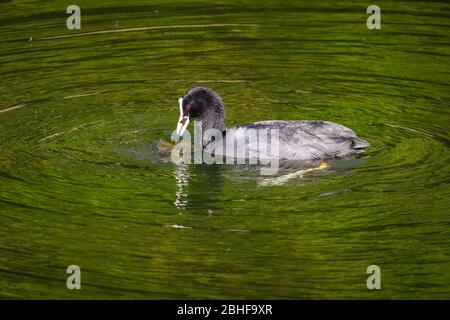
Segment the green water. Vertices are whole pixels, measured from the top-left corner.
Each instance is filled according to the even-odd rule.
[[[399,299],[450,299],[450,236],[449,193],[450,4],[446,1],[377,1],[382,13],[381,30],[366,29],[368,2],[344,1],[297,1],[263,2],[195,1],[189,4],[181,1],[75,1],[81,9],[81,30],[66,29],[66,1],[0,1],[0,298],[129,299],[176,298]],[[233,125],[268,119],[317,119],[333,121],[350,127],[373,145],[363,157],[329,161],[329,168],[292,179],[279,186],[262,186],[259,171],[253,167],[192,165],[177,167],[155,150],[156,141],[168,141],[178,118],[177,100],[190,86],[207,85],[219,92],[227,105],[227,125]],[[366,268],[373,263],[381,268],[381,290],[366,289]],[[66,267],[75,264],[81,267],[81,290],[66,289]],[[104,30],[119,30],[156,26],[163,28],[60,37]],[[295,169],[283,168],[280,175]]]

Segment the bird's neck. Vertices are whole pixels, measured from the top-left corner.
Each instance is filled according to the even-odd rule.
[[[197,122],[198,129],[202,128],[201,129],[201,133],[202,137],[202,150],[211,143],[211,134],[217,135],[217,129],[220,133],[220,138],[222,135],[222,131],[223,133],[226,129],[224,115],[224,113],[219,110],[209,109],[208,110],[201,119]],[[212,131],[208,131],[212,129],[216,129]]]
[[[201,120],[203,133],[204,133],[209,129],[225,130],[225,125],[224,114],[215,110],[211,109],[208,109],[205,113]]]

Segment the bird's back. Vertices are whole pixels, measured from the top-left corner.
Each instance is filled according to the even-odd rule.
[[[367,142],[358,138],[352,130],[344,126],[332,122],[315,120],[304,120],[302,121],[264,121],[256,122],[245,125],[227,128],[226,133],[226,141],[235,141],[235,147],[232,155],[230,151],[234,149],[224,148],[223,155],[235,157],[237,148],[245,146],[246,154],[265,154],[267,148],[272,142],[274,130],[278,133],[278,137],[279,145],[277,158],[289,160],[306,160],[345,156],[350,154],[363,152],[366,147],[371,145]],[[215,154],[222,154],[216,150]],[[260,139],[265,136],[267,139]]]

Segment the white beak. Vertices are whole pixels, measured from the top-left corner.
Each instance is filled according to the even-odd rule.
[[[179,106],[180,114],[176,130],[176,134],[173,138],[172,136],[172,140],[177,141],[178,141],[180,136],[182,136],[186,129],[190,121],[189,117],[183,115],[183,110],[182,106],[183,98],[179,98],[178,102]]]

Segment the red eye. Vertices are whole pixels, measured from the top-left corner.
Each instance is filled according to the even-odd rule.
[[[191,107],[191,105],[189,104],[187,105],[186,106],[186,110],[189,111],[190,111]]]

